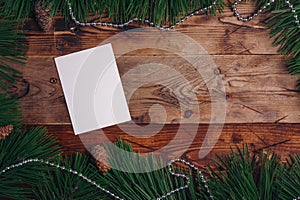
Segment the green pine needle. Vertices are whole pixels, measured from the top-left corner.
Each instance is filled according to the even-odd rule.
[[[5,139],[0,141],[0,171],[7,167],[20,162],[26,159],[31,158],[38,158],[42,159],[51,158],[57,156],[60,152],[56,143],[53,138],[46,135],[46,130],[38,128],[21,130],[15,128]],[[41,179],[45,170],[47,170],[44,165],[37,163],[30,163],[20,167],[12,169],[1,175],[0,176],[0,198],[4,198],[23,199],[26,197],[31,196],[33,190],[28,186],[37,184]],[[50,177],[45,177],[44,182],[48,182]]]
[[[296,10],[294,14],[291,10],[285,2],[286,1],[278,1],[277,6],[275,11],[273,11],[274,15],[267,20],[268,24],[267,25],[271,31],[270,36],[275,38],[274,43],[275,46],[279,46],[279,52],[286,55],[292,55],[294,58],[289,61],[288,66],[291,74],[300,75],[300,36],[299,38],[300,32],[300,28],[296,25],[294,15],[300,16],[300,1],[290,0]],[[298,87],[300,90],[300,79],[298,83]]]
[[[106,175],[101,178],[104,183],[105,188],[125,199],[134,200],[155,199],[166,194],[172,190],[178,188],[187,184],[183,178],[171,176],[167,168],[165,166],[164,168],[145,173],[129,173],[113,169]],[[143,157],[138,154],[130,158],[127,154],[120,153],[116,154],[111,146],[106,146],[110,159],[111,166],[123,166],[127,169],[139,169],[141,162],[143,167],[149,170],[161,165],[162,161],[161,160],[150,155],[149,156]],[[191,182],[188,189],[175,193],[166,199],[179,199],[183,200],[196,199],[200,199],[200,191],[203,185],[197,183],[200,179],[199,175],[192,177],[192,172],[189,170],[184,170],[178,167],[174,166],[173,170],[179,173],[187,174],[190,178]],[[132,152],[132,148],[130,144],[121,140],[117,140],[116,145],[127,152]]]
[[[298,155],[291,155],[289,160],[288,158],[287,162],[288,164],[287,169],[284,174],[282,180],[282,189],[280,193],[279,194],[280,199],[284,200],[289,199],[294,199],[300,196],[300,156]]]
[[[107,197],[104,193],[77,175],[72,174],[67,171],[64,171],[55,167],[53,167],[47,171],[41,179],[36,185],[33,190],[34,194],[33,198],[42,200],[55,199],[103,199]],[[71,157],[59,157],[53,161],[55,163],[65,167],[67,169],[72,169],[94,181],[95,181],[100,185],[104,185],[99,178],[100,174],[98,170],[95,166],[91,164],[87,156],[78,153]],[[49,179],[46,183],[45,180]]]
[[[163,25],[166,22],[177,22],[181,17],[198,8],[203,8],[212,4],[213,0],[190,0],[186,1],[178,0],[138,0],[119,0],[115,1],[107,0],[102,1],[96,0],[69,0],[71,4],[76,18],[85,21],[88,19],[90,11],[101,15],[105,10],[113,21],[122,22],[127,21],[131,18],[138,17],[144,18],[147,17],[154,21],[157,24]],[[18,19],[16,20],[27,18],[34,13],[33,12],[34,4],[35,0],[22,0],[10,1],[0,0],[0,17],[6,19]],[[63,14],[68,21],[70,18],[67,2],[64,0],[43,0],[43,5],[50,7],[52,11],[53,16],[59,12]],[[222,11],[224,4],[224,0],[217,0],[219,11]],[[216,14],[216,7],[213,7],[211,13]]]
[[[15,1],[0,0],[0,15],[1,19],[10,19],[17,20],[21,19],[28,18],[29,14],[33,11],[34,0],[13,0]]]
[[[21,125],[21,113],[19,104],[18,100],[11,98],[7,97],[7,94],[0,94],[0,126],[9,125],[17,126]]]
[[[24,59],[26,58],[26,54],[24,53],[24,49],[26,46],[24,42],[25,37],[19,33],[21,32],[17,30],[17,28],[18,24],[14,21],[4,21],[0,22],[0,92],[1,94],[1,89],[7,90],[8,88],[7,84],[10,83],[16,83],[15,76],[20,74],[20,72],[8,66],[12,63],[24,64]]]
[[[249,200],[258,199],[262,199],[266,200],[277,199],[280,186],[279,182],[282,172],[282,166],[277,155],[263,154],[263,153],[251,155],[246,145],[243,149],[238,148],[236,152],[232,150],[230,154],[223,157],[217,156],[218,160],[214,160],[214,166],[209,166],[209,171],[210,177],[208,181],[209,186],[215,199]]]

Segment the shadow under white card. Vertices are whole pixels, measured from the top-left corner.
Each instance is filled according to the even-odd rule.
[[[129,121],[131,120],[129,111],[115,59],[111,44],[104,45],[63,56],[55,58],[55,60],[65,97],[73,128],[76,135]]]

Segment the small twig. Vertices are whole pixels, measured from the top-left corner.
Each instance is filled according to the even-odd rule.
[[[257,153],[265,149],[276,146],[282,144],[289,142],[291,139],[288,139],[280,142],[265,146],[265,147],[260,148],[256,150],[253,151],[256,153]]]

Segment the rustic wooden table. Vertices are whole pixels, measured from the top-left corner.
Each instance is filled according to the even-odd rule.
[[[195,128],[198,130],[197,135],[192,144],[182,157],[200,165],[204,165],[217,153],[221,154],[229,152],[231,147],[249,144],[251,150],[269,149],[280,154],[283,160],[291,153],[300,153],[300,93],[295,92],[295,88],[297,77],[289,75],[286,66],[286,57],[277,54],[277,48],[273,46],[264,22],[265,16],[260,17],[248,23],[243,23],[236,20],[230,9],[226,7],[223,14],[215,16],[196,16],[189,19],[175,30],[191,37],[209,53],[219,69],[226,91],[227,110],[226,121],[221,135],[216,145],[211,153],[203,159],[198,159],[198,152],[209,125],[210,113],[209,107],[210,101],[206,87],[199,87],[199,77],[193,77],[192,72],[182,59],[177,56],[154,50],[143,50],[124,55],[117,60],[118,67],[121,75],[137,64],[146,62],[155,59],[178,68],[183,75],[187,77],[195,88],[194,92],[198,98],[198,102],[186,99],[188,104],[198,103],[201,114],[201,120],[199,124],[195,118],[198,113],[192,109],[181,114],[178,104],[171,91],[159,85],[147,85],[139,88],[129,101],[129,107],[133,120],[141,126],[145,126],[150,122],[149,113],[150,106],[154,104],[160,104],[164,106],[168,115],[166,122],[160,117],[158,108],[152,119],[159,127],[163,122],[163,128],[156,135],[149,138],[137,138],[125,133],[117,126],[105,128],[104,131],[109,139],[113,140],[119,136],[132,143],[135,151],[149,152],[161,148],[174,138],[182,118],[186,118],[189,123],[181,124],[187,132]],[[67,153],[80,152],[87,152],[79,137],[74,135],[71,125],[63,93],[53,58],[62,55],[97,46],[100,42],[124,30],[104,28],[84,27],[75,34],[69,31],[67,26],[59,16],[55,23],[55,32],[42,33],[32,19],[26,22],[25,28],[29,46],[27,66],[14,66],[23,72],[24,76],[19,82],[15,92],[21,99],[25,124],[47,126],[49,133],[57,137],[59,142]],[[179,89],[184,98],[187,92],[185,83],[179,83],[174,76],[169,82]],[[254,9],[250,6],[243,6],[241,13],[248,14]],[[177,140],[178,147],[185,144]],[[129,130],[132,124],[123,125]],[[174,145],[173,150],[177,152],[179,148]]]

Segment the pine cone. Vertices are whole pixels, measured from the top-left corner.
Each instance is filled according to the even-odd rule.
[[[49,6],[44,6],[42,2],[42,0],[36,0],[35,2],[35,6],[34,8],[36,21],[37,21],[39,25],[42,30],[47,32],[48,31],[52,28],[53,24],[53,19],[51,17],[51,10]]]
[[[6,138],[12,131],[13,129],[13,125],[6,125],[8,126],[4,126],[0,127],[0,140],[2,140]]]
[[[100,171],[105,175],[111,168],[109,165],[108,160],[109,157],[104,147],[100,145],[97,145],[92,148],[91,154],[95,157],[97,165]]]

